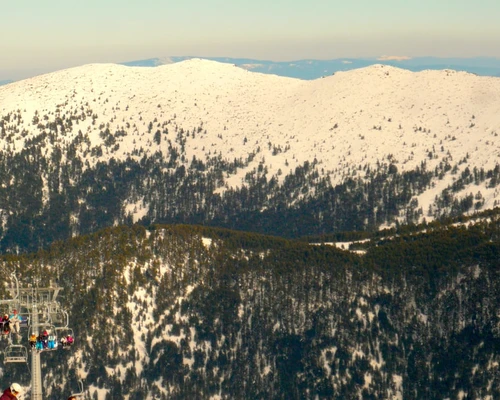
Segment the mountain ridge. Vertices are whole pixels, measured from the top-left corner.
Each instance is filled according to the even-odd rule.
[[[500,103],[500,79],[475,76],[464,72],[444,71],[427,71],[415,73],[389,66],[375,65],[357,70],[343,72],[321,79],[305,81],[248,72],[226,64],[197,59],[161,66],[150,70],[106,64],[92,64],[37,77],[0,89],[0,111],[4,114],[18,109],[29,110],[23,121],[32,121],[35,108],[42,106],[39,114],[64,110],[69,113],[69,106],[81,108],[83,101],[96,108],[96,126],[108,125],[110,129],[125,129],[126,124],[135,125],[136,135],[144,133],[147,123],[157,120],[169,121],[179,116],[174,123],[188,132],[201,126],[209,133],[197,137],[198,145],[190,144],[187,157],[207,158],[207,148],[225,148],[226,155],[237,158],[243,157],[260,147],[264,153],[267,143],[291,148],[287,152],[275,155],[270,170],[275,174],[316,158],[321,163],[343,169],[347,166],[373,165],[393,154],[395,164],[402,170],[413,168],[428,158],[429,151],[436,155],[427,161],[431,166],[441,161],[449,151],[455,160],[469,156],[477,159],[476,167],[493,168],[500,158],[499,145],[495,135],[500,129],[500,119],[495,115]],[[88,133],[93,146],[99,144],[98,129],[84,122],[78,127],[84,134]],[[124,137],[121,151],[122,157],[134,149]],[[335,168],[328,171],[332,182],[341,182],[342,173],[334,173]],[[482,146],[481,155],[476,152],[477,143],[488,141],[494,146]],[[123,110],[130,103],[132,114]],[[215,141],[216,134],[225,138]],[[232,184],[240,185],[237,178]]]
[[[37,248],[52,240],[85,233],[111,225],[134,223],[196,223],[296,237],[348,230],[377,229],[400,223],[417,223],[450,215],[468,214],[495,207],[500,201],[499,139],[500,79],[452,71],[427,71],[416,73],[380,64],[311,81],[255,73],[227,64],[196,59],[149,69],[108,64],[96,64],[48,74],[0,88],[0,173],[3,190],[0,205],[3,220],[0,247],[18,252],[19,245]]]

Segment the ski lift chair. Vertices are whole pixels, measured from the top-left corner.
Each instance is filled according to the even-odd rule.
[[[81,380],[78,382],[79,388],[79,392],[77,393],[73,393],[68,397],[71,398],[73,397],[78,399],[82,398],[82,399],[84,398],[83,383]]]
[[[51,323],[57,326],[62,325],[67,326],[69,321],[69,317],[67,313],[64,309],[56,308],[58,309],[51,310],[48,312]]]
[[[29,316],[25,316],[21,315],[20,328],[28,328],[30,324]]]
[[[44,345],[43,350],[44,351],[52,351],[57,350],[58,346],[58,334],[57,330],[53,325],[49,324],[39,324],[37,327],[37,333],[40,333],[44,331],[47,331],[48,335],[46,347]],[[52,336],[52,341],[51,339]]]
[[[4,351],[4,363],[27,363],[28,357],[28,351],[26,347],[22,345],[17,345],[11,344],[6,347]]]
[[[74,340],[74,336],[73,329],[65,326],[66,327],[56,327],[55,330],[56,334],[58,338],[63,339],[67,338],[67,336],[71,336]],[[67,350],[71,348],[73,344],[69,345],[62,345],[63,349]]]

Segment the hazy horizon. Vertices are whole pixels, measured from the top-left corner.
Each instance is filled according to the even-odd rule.
[[[255,0],[251,3],[235,0],[227,4],[213,0],[188,0],[171,5],[158,0],[119,2],[115,0],[104,2],[93,0],[72,4],[59,0],[47,0],[42,3],[3,3],[1,11],[0,37],[9,38],[0,45],[0,52],[3,56],[0,68],[0,79],[19,79],[43,73],[90,63],[110,62],[115,63],[166,56],[188,56],[246,58],[282,61],[309,59],[364,58],[384,56],[435,57],[500,57],[500,26],[495,19],[500,13],[500,1],[488,0],[474,3],[462,0],[380,1],[360,0],[356,2],[313,0],[306,2],[296,0],[267,2],[263,0]]]

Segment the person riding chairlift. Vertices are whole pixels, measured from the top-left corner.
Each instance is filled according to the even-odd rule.
[[[51,333],[48,337],[48,348],[50,349],[54,349],[56,346],[56,341],[57,339],[55,335]]]
[[[3,325],[2,333],[5,334],[9,334],[10,332],[10,322],[9,315],[7,314],[5,314],[2,319],[1,321]]]
[[[12,315],[10,315],[10,323],[13,329],[13,332],[17,334],[19,334],[20,330],[21,317],[18,313],[16,309],[14,309]]]
[[[49,348],[48,347],[48,337],[49,337],[48,333],[46,329],[44,329],[40,336],[42,341],[43,347],[45,349]]]
[[[43,350],[43,343],[42,336],[40,333],[36,338],[36,349],[40,351]]]
[[[63,348],[67,348],[73,345],[74,341],[74,338],[70,335],[66,335],[68,336],[61,338],[60,342]]]
[[[32,333],[30,336],[29,341],[30,347],[33,349],[37,348],[36,347],[37,338],[35,334],[36,333]]]

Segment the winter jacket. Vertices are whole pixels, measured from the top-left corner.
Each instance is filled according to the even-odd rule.
[[[11,314],[9,318],[11,322],[12,323],[16,324],[20,324],[22,319],[20,315],[18,314]]]
[[[3,394],[0,398],[0,400],[10,400],[18,398],[11,392],[10,388],[7,388],[3,393]]]

